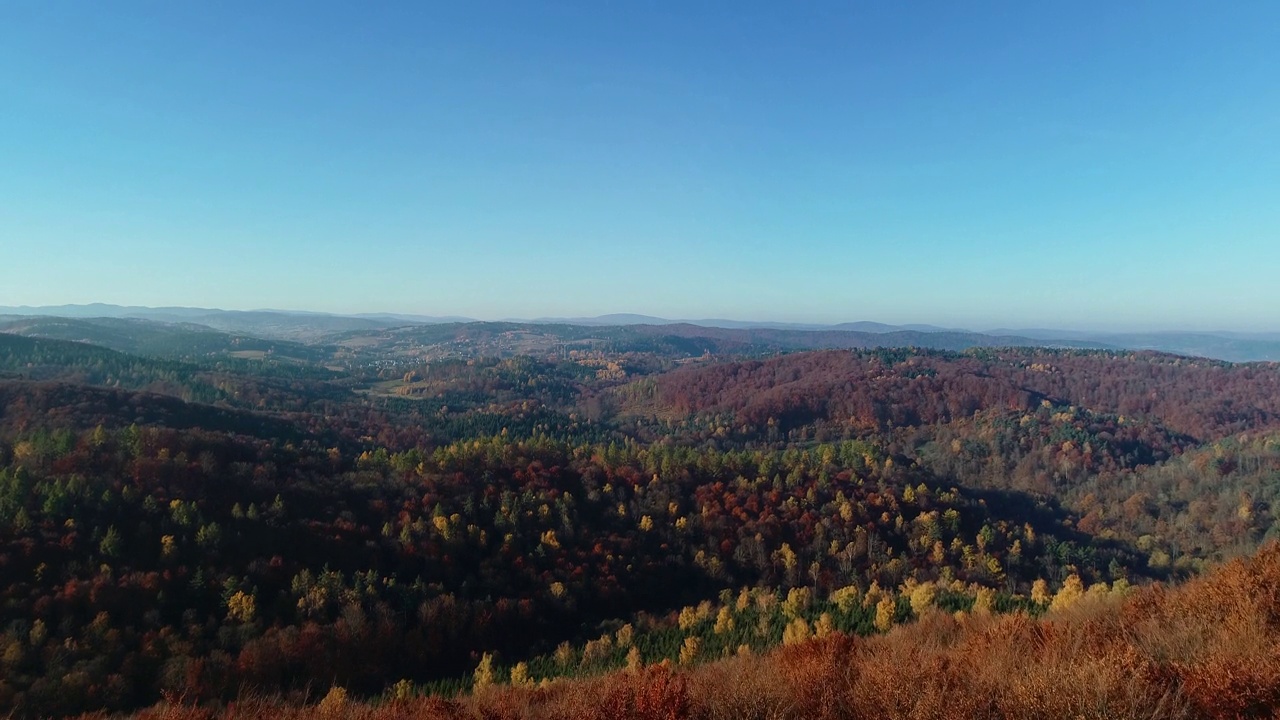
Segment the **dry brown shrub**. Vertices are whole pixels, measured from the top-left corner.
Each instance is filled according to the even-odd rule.
[[[773,667],[752,656],[738,657],[704,666],[690,676],[690,694],[696,700],[694,716],[702,720],[769,720],[786,717],[786,711],[792,700],[792,692],[776,675]]]

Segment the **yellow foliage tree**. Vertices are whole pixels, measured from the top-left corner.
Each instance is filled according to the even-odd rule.
[[[798,558],[796,554],[788,543],[783,543],[780,549],[775,553],[775,557],[783,566],[786,571],[793,572],[797,566]]]
[[[909,598],[913,613],[918,617],[923,617],[934,605],[936,599],[937,591],[936,586],[931,582],[925,582],[915,587],[912,591]]]
[[[680,612],[678,618],[678,625],[681,631],[687,631],[694,627],[698,621],[698,614],[695,608],[690,606],[685,606]]]
[[[789,589],[786,600],[783,602],[782,607],[784,614],[788,617],[795,618],[801,614],[809,607],[812,595],[808,587],[798,587]]]
[[[783,640],[783,645],[791,645],[803,642],[812,637],[812,631],[808,623],[802,618],[797,617],[784,627]]]
[[[822,613],[815,625],[814,632],[817,638],[825,638],[833,634],[836,630],[835,624],[830,613]]]
[[[892,598],[886,595],[882,597],[876,605],[875,627],[882,632],[887,631],[893,627],[896,608],[896,604]]]
[[[863,599],[863,608],[875,606],[880,600],[884,593],[877,581],[873,580]]]
[[[170,561],[177,557],[178,551],[176,540],[174,535],[163,535],[161,538],[161,558],[165,561]]]
[[[479,691],[494,685],[495,680],[495,675],[493,665],[493,656],[489,653],[484,653],[473,675],[474,683],[474,690]]]
[[[935,565],[942,565],[946,559],[946,549],[941,540],[937,540],[932,543],[931,559]]]
[[[615,636],[617,644],[620,648],[631,646],[634,636],[634,630],[632,625],[628,623],[619,628]]]
[[[861,593],[856,585],[850,585],[839,589],[833,592],[830,597],[831,602],[835,603],[842,613],[848,613],[861,601]]]
[[[255,597],[242,591],[238,591],[228,598],[227,605],[228,610],[227,615],[228,619],[235,622],[246,623],[250,622],[254,619],[256,608]]]
[[[977,615],[990,615],[994,607],[995,591],[990,588],[984,587],[978,587],[975,592],[973,608],[973,613]]]
[[[704,600],[697,605],[696,615],[699,622],[710,619],[712,614],[713,606],[710,600]]]
[[[432,522],[437,531],[443,538],[447,540],[451,538],[450,524],[448,518],[442,515],[433,516]]]
[[[697,659],[700,649],[700,641],[698,637],[691,636],[685,638],[679,654],[679,662],[684,665],[692,664]]]
[[[1052,598],[1049,592],[1047,581],[1041,578],[1033,582],[1031,593],[1031,599],[1033,603],[1042,607],[1047,605],[1051,602]]]
[[[728,606],[723,606],[718,612],[714,628],[715,634],[724,634],[730,632],[734,629],[735,625],[734,619],[731,611]]]
[[[607,634],[595,640],[588,641],[584,647],[581,662],[583,667],[602,662],[608,658],[612,653],[613,647],[612,637]]]
[[[323,718],[336,718],[345,714],[349,702],[347,693],[345,689],[334,685],[321,700],[316,707],[316,716]]]
[[[391,700],[399,702],[403,702],[413,699],[417,694],[413,682],[407,679],[401,679],[392,686],[390,692]]]
[[[1050,606],[1051,610],[1059,610],[1067,608],[1075,604],[1084,594],[1084,587],[1080,577],[1074,573],[1067,577],[1058,593],[1054,596]]]
[[[566,641],[557,646],[554,655],[554,659],[560,667],[565,667],[573,662],[575,655],[574,651],[570,643]]]

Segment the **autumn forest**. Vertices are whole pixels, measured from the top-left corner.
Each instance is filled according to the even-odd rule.
[[[430,337],[343,330],[321,340],[273,341],[173,329],[155,323],[108,329],[105,342],[72,342],[38,334],[0,334],[0,714],[36,718],[119,712],[148,718],[305,717],[596,718],[1269,717],[1280,701],[1280,493],[1280,371],[1274,363],[1233,363],[1148,352],[1026,347],[800,349],[721,347],[671,334],[535,338],[527,330],[479,327]]]

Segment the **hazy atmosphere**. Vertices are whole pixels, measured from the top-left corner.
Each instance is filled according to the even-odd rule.
[[[17,2],[0,6],[0,306],[90,303],[452,315],[484,319],[590,316],[617,312],[762,321],[927,323],[972,329],[1025,328],[1276,330],[1280,165],[1279,4],[1261,3],[894,4],[664,3],[401,3],[370,9],[346,3],[89,4]]]

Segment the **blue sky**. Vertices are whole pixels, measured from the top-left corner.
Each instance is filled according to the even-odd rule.
[[[1188,3],[741,2],[65,3],[17,2],[0,4],[0,304],[104,303],[457,314],[483,318],[590,315],[613,312],[764,320],[921,322],[970,327],[1280,329],[1280,2]]]

